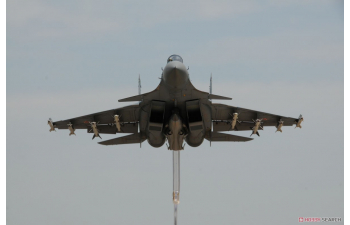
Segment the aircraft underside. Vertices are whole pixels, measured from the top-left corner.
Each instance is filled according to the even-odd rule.
[[[238,107],[215,103],[211,102],[214,100],[231,100],[231,98],[211,94],[212,86],[210,83],[210,93],[198,90],[194,87],[189,79],[188,69],[184,65],[181,56],[173,55],[168,58],[168,62],[163,70],[161,81],[155,90],[142,94],[140,88],[138,95],[119,100],[121,102],[137,102],[138,104],[110,110],[61,121],[54,122],[50,119],[48,123],[52,132],[56,128],[69,130],[69,135],[75,134],[75,129],[86,129],[88,133],[92,133],[94,138],[102,138],[101,134],[109,134],[124,133],[129,135],[99,142],[99,144],[106,145],[133,144],[140,144],[146,140],[153,147],[160,147],[166,144],[168,150],[183,150],[186,144],[192,147],[197,147],[201,145],[205,139],[211,142],[223,141],[236,142],[243,142],[253,140],[252,138],[223,133],[223,131],[230,131],[235,132],[249,130],[260,137],[259,130],[263,130],[264,126],[275,126],[279,132],[282,132],[282,126],[290,126],[295,125],[301,128],[302,116],[298,118],[294,118],[276,115]],[[141,87],[139,78],[139,88]]]
[[[141,86],[139,78],[139,95],[119,100],[119,102],[138,102],[138,104],[110,110],[61,121],[54,122],[49,118],[50,133],[56,129],[69,129],[69,136],[75,135],[75,129],[84,129],[93,134],[92,138],[102,138],[100,134],[110,134],[123,133],[129,135],[99,142],[99,144],[106,145],[133,144],[140,144],[146,140],[153,147],[161,147],[166,143],[168,149],[173,151],[173,192],[174,214],[174,224],[177,225],[177,213],[180,191],[180,150],[185,149],[185,143],[192,147],[199,147],[205,139],[210,142],[243,142],[253,140],[252,138],[223,133],[223,131],[237,132],[251,130],[251,136],[255,134],[260,136],[259,132],[266,126],[275,126],[278,132],[282,132],[282,127],[295,125],[300,128],[304,117],[293,118],[232,106],[212,102],[212,100],[231,100],[231,98],[211,94],[212,86],[210,78],[210,89],[209,93],[197,90],[190,81],[188,71],[184,65],[181,56],[173,55],[168,58],[167,63],[163,71],[161,81],[155,90],[141,95]]]

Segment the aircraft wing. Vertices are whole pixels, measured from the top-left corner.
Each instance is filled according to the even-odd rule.
[[[132,105],[124,107],[113,109],[106,111],[91,114],[70,119],[59,121],[53,122],[54,127],[60,129],[68,129],[68,124],[72,124],[75,129],[87,129],[88,132],[92,133],[90,123],[88,122],[98,122],[98,128],[101,134],[102,133],[114,134],[118,132],[115,123],[114,119],[114,115],[119,115],[120,119],[121,129],[121,132],[118,133],[138,133],[139,111],[139,105]]]
[[[262,119],[262,126],[277,126],[280,120],[284,121],[282,126],[291,126],[297,123],[298,118],[287,117],[283,116],[266,113],[248,109],[216,103],[212,103],[212,112],[213,130],[214,132],[221,131],[229,131],[231,128],[232,115],[235,113],[238,113],[238,122],[236,123],[235,130],[239,131],[250,130],[254,124],[253,120]]]

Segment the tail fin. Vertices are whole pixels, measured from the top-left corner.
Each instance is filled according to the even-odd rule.
[[[209,93],[210,94],[212,94],[212,75],[211,73],[210,80]]]
[[[138,84],[138,95],[141,95],[141,82],[140,75],[139,73]]]

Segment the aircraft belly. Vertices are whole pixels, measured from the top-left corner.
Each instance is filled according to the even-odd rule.
[[[169,144],[169,149],[172,150],[182,150],[183,136],[184,135],[180,135],[180,134],[182,127],[182,121],[180,120],[176,121],[170,121],[169,124],[169,128],[171,132],[171,135],[167,135],[167,137]]]

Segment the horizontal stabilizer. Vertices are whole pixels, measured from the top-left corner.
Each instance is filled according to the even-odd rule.
[[[143,97],[142,93],[141,95],[138,95],[122,99],[118,100],[118,102],[127,102],[138,101],[142,101]]]
[[[125,136],[112,139],[105,141],[99,142],[99,144],[104,145],[111,145],[128,144],[132,144],[141,143],[147,139],[142,137],[141,138],[140,133],[136,133],[134,134],[133,134]]]
[[[210,93],[208,99],[212,99],[223,100],[232,100],[232,98],[222,96],[211,94]]]
[[[250,138],[239,136],[229,134],[213,132],[212,133],[205,136],[205,137],[208,141],[215,142],[219,142],[223,141],[230,142],[244,142],[253,140],[253,138]]]

